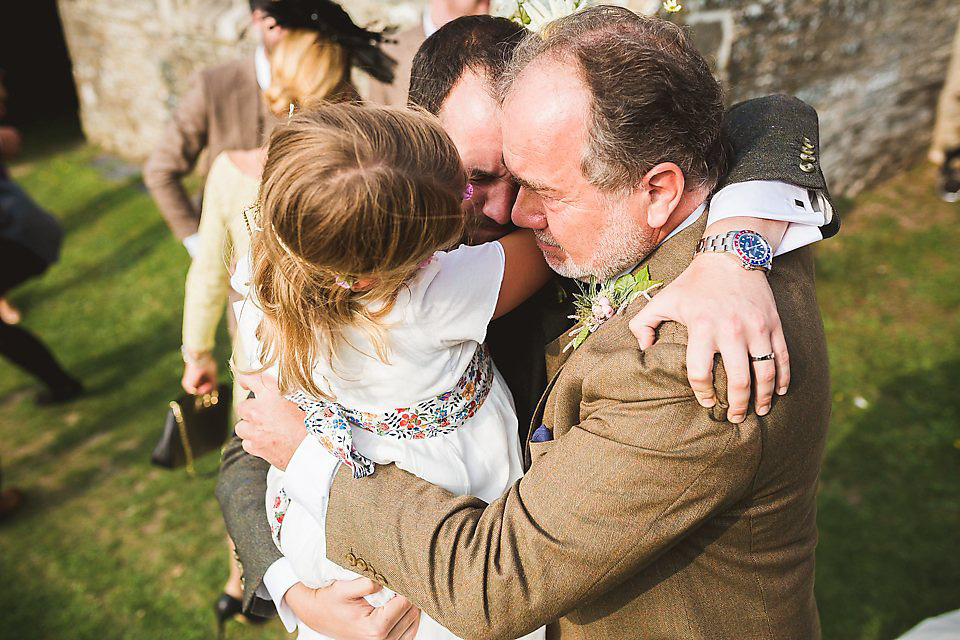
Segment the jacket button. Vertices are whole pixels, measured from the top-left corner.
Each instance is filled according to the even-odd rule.
[[[356,566],[358,570],[362,572],[367,570],[368,566],[366,562],[362,558],[358,558],[356,561]]]
[[[800,157],[802,160],[815,163],[817,159],[815,155],[809,153],[805,153],[801,152]]]
[[[802,162],[798,165],[801,171],[807,173],[812,173],[814,170],[814,164],[806,162]]]
[[[348,564],[352,567],[356,566],[357,564],[357,560],[356,556],[352,553],[348,553],[345,557]]]

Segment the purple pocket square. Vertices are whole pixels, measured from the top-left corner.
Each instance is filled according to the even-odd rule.
[[[531,437],[531,442],[534,443],[545,442],[553,440],[552,430],[545,425],[540,425],[533,433]]]

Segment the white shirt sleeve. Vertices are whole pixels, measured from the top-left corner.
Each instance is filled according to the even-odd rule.
[[[287,631],[291,633],[297,629],[298,619],[293,611],[285,601],[285,594],[289,589],[300,581],[293,569],[289,560],[285,557],[281,557],[268,568],[263,577],[263,582],[258,589],[257,595],[263,599],[272,600],[275,604],[280,619]]]
[[[708,215],[707,226],[722,219],[741,216],[789,222],[788,227],[775,255],[779,255],[822,239],[820,228],[832,219],[833,211],[828,200],[819,191],[810,190],[786,183],[773,181],[746,181],[727,186],[715,194],[711,200]]]
[[[326,508],[330,489],[340,462],[321,445],[317,439],[308,436],[301,443],[289,461],[283,479],[284,488],[292,499],[305,507],[310,515],[320,524],[322,531],[325,524]],[[300,581],[288,559],[284,557],[272,564],[264,575],[263,584],[269,597],[275,604],[280,618],[288,632],[293,632],[297,627],[298,619],[284,599],[286,592],[294,585]]]
[[[321,527],[325,526],[326,507],[333,480],[340,463],[320,442],[317,438],[308,435],[301,443],[289,461],[283,477],[283,487],[291,499],[303,506]]]
[[[191,259],[195,258],[200,247],[200,238],[199,233],[195,233],[182,239],[182,243],[187,251]]]
[[[470,341],[483,342],[497,303],[504,272],[505,257],[502,245],[497,241],[475,246],[462,245],[453,251],[436,253],[433,262],[425,267],[415,283],[415,289],[411,291],[412,311],[423,325],[429,327],[432,337],[441,341],[454,343]]]

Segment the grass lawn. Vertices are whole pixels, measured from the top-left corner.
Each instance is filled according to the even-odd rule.
[[[61,261],[44,276],[17,290],[10,298],[25,312],[24,325],[36,332],[89,388],[88,396],[63,408],[37,409],[31,402],[38,385],[7,363],[0,363],[0,439],[4,481],[28,490],[28,502],[21,514],[0,526],[0,639],[211,638],[215,630],[210,607],[225,579],[226,553],[212,476],[193,478],[152,467],[148,461],[168,401],[179,392],[182,289],[188,260],[138,181],[92,147],[80,145],[63,147],[41,138],[15,168],[15,176],[39,202],[62,218],[67,237]],[[891,639],[921,619],[960,606],[960,395],[955,388],[960,376],[960,264],[960,205],[947,205],[932,196],[933,170],[922,166],[859,197],[847,208],[842,235],[821,245],[818,257],[820,299],[830,344],[834,393],[833,421],[821,480],[817,588],[825,639]],[[287,635],[276,621],[263,628],[230,627],[231,638],[278,638]],[[200,460],[201,472],[216,469],[215,454]]]

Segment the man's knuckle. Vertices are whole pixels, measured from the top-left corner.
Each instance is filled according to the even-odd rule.
[[[749,375],[745,375],[739,372],[733,373],[728,373],[728,384],[730,388],[742,389],[750,386],[751,379]]]
[[[744,325],[742,321],[738,319],[731,321],[728,325],[728,330],[730,335],[736,340],[742,340],[745,334],[745,329]]]

